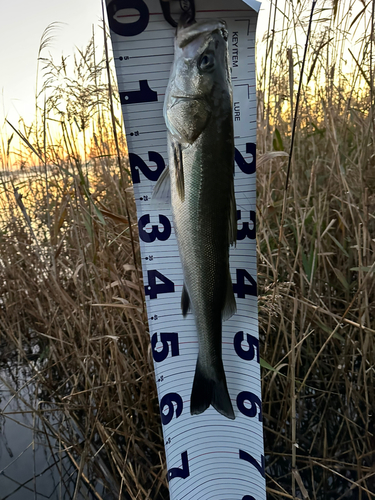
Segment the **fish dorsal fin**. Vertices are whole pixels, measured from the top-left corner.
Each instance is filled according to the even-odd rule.
[[[234,245],[236,244],[237,236],[237,218],[236,205],[234,189],[234,182],[232,182],[231,190],[230,195],[230,199],[229,222],[229,243],[230,245]]]
[[[224,321],[228,319],[235,314],[236,310],[236,303],[234,295],[232,282],[230,274],[228,268],[227,286],[225,303],[224,307],[222,311],[222,320]]]
[[[183,166],[183,158],[181,145],[178,141],[173,141],[172,143],[174,162],[176,179],[176,183],[177,191],[181,200],[184,201],[185,195],[184,177]]]
[[[151,201],[153,206],[161,203],[170,204],[171,200],[171,196],[170,177],[169,168],[165,167],[156,184],[154,188]]]
[[[185,285],[184,283],[181,298],[181,307],[183,316],[185,317],[190,309],[190,299]]]

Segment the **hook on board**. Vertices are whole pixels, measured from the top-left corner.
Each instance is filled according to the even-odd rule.
[[[194,0],[180,0],[180,5],[182,12],[181,17],[183,16],[184,25],[191,24],[195,22],[195,4]],[[170,2],[173,0],[160,0],[160,3],[164,17],[169,24],[174,27],[177,27],[178,23],[172,18],[170,10]]]

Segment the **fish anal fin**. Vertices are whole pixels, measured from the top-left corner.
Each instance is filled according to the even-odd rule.
[[[181,307],[183,316],[185,317],[190,309],[190,300],[188,292],[185,285],[184,283],[181,298]]]
[[[222,311],[222,319],[223,321],[227,320],[235,314],[236,310],[236,301],[234,295],[232,282],[230,274],[228,269],[227,285],[225,302],[224,307]]]

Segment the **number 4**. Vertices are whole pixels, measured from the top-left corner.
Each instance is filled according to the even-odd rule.
[[[246,295],[257,296],[257,284],[253,277],[244,269],[237,269],[236,271],[237,283],[233,284],[233,292],[238,294],[238,298],[245,298]],[[245,284],[245,277],[247,280],[250,284]]]
[[[174,292],[175,290],[174,283],[165,276],[156,270],[147,271],[149,285],[145,287],[145,293],[147,297],[147,295],[152,299],[157,299],[158,294]],[[160,280],[163,283],[156,283],[156,279]]]

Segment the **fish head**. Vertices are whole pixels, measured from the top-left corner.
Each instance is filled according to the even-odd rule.
[[[201,95],[207,98],[211,95],[213,88],[218,86],[223,87],[227,86],[230,81],[227,40],[228,36],[225,21],[220,21],[198,23],[185,27],[179,27],[177,32],[175,48],[175,58],[178,69],[176,76],[176,85],[187,94],[192,95]]]
[[[175,57],[167,92],[164,113],[169,130],[183,142],[192,143],[202,132],[211,116],[222,117],[232,113],[232,92],[228,53],[226,22],[217,20],[208,22],[198,22],[186,26],[179,24],[177,31],[175,45]],[[189,130],[185,130],[185,123],[189,123]]]

